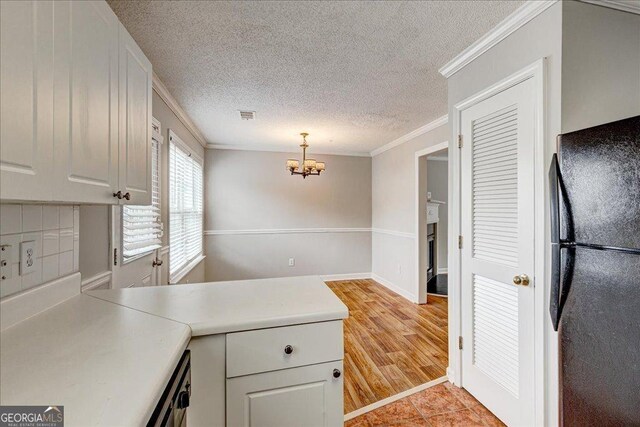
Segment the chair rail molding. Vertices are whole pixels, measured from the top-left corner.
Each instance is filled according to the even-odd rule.
[[[559,0],[529,0],[522,6],[508,16],[496,26],[450,61],[438,70],[446,78],[448,78],[504,39],[553,5]]]
[[[362,233],[371,232],[372,228],[294,228],[290,229],[250,229],[228,230],[204,230],[204,236],[219,235],[248,235],[255,234],[253,235],[262,234],[296,234],[319,233]]]
[[[390,235],[398,237],[409,238],[407,239],[412,239],[416,238],[415,233],[402,232],[393,230],[377,228],[371,228],[372,232],[374,233]]]
[[[192,135],[200,144],[204,148],[208,147],[206,140],[200,131],[170,92],[154,71],[153,73],[152,86],[156,92],[166,103],[169,107]]]
[[[408,133],[378,148],[370,152],[371,157],[374,157],[400,145],[401,145],[417,137],[447,123],[448,123],[448,115],[444,115]]]

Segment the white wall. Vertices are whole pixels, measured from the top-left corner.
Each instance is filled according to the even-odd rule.
[[[412,301],[417,301],[416,254],[416,224],[415,153],[428,147],[450,140],[450,130],[446,123],[405,143],[375,156],[372,160],[372,271],[376,279]]]
[[[563,2],[558,2],[467,65],[448,79],[449,115],[453,117],[455,105],[465,99],[494,84],[542,58],[546,58],[546,131],[544,160],[544,170],[548,170],[552,154],[555,150],[556,137],[561,131],[561,98],[562,30]],[[557,407],[558,392],[557,347],[557,336],[552,329],[546,307],[549,291],[549,255],[547,253],[544,285],[545,305],[536,309],[543,309],[545,313],[546,352],[545,363],[547,393],[545,397],[547,409],[545,413],[545,425],[557,425],[558,416]],[[457,341],[451,337],[449,349],[450,355],[457,354]],[[459,327],[455,315],[449,322],[454,331]],[[546,230],[545,247],[549,247],[549,234],[547,225]],[[546,204],[548,204],[548,184],[545,184]],[[545,207],[546,224],[548,224],[548,206]],[[451,127],[451,135],[458,133]]]
[[[640,15],[628,13],[591,4],[570,1],[563,3],[562,50],[562,132],[569,132],[633,116],[640,115]]]
[[[430,160],[431,156],[427,156],[427,191],[431,193],[432,199],[435,200],[447,202],[448,198],[448,161],[436,160]],[[437,270],[446,270],[448,266],[447,260],[448,256],[448,213],[449,203],[439,205],[439,221],[437,225]]]
[[[367,157],[315,155],[315,159],[325,161],[328,169],[320,176],[303,177],[290,175],[285,169],[286,158],[300,158],[300,153],[286,153],[228,150],[207,150],[205,158],[205,203],[206,281],[214,281],[318,274],[323,275],[371,272],[371,159]],[[288,267],[288,258],[295,258],[295,266]],[[328,228],[322,233],[312,232]]]

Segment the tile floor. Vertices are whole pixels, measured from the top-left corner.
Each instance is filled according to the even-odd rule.
[[[457,387],[448,382],[445,382],[409,396],[345,422],[345,427],[392,427],[399,426],[408,427],[419,426],[432,427],[455,426],[477,426],[490,427],[505,426],[502,422],[465,390]]]

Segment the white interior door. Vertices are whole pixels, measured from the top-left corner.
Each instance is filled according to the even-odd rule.
[[[462,385],[508,425],[524,426],[534,424],[534,292],[533,288],[534,256],[534,179],[535,101],[533,79],[528,79],[466,109],[461,112],[461,131],[464,141],[461,154],[461,219],[463,242],[461,265],[462,309]]]

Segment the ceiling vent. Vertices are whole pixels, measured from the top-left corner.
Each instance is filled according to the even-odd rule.
[[[255,119],[255,111],[239,111],[240,113],[240,118],[243,120],[251,120]]]

